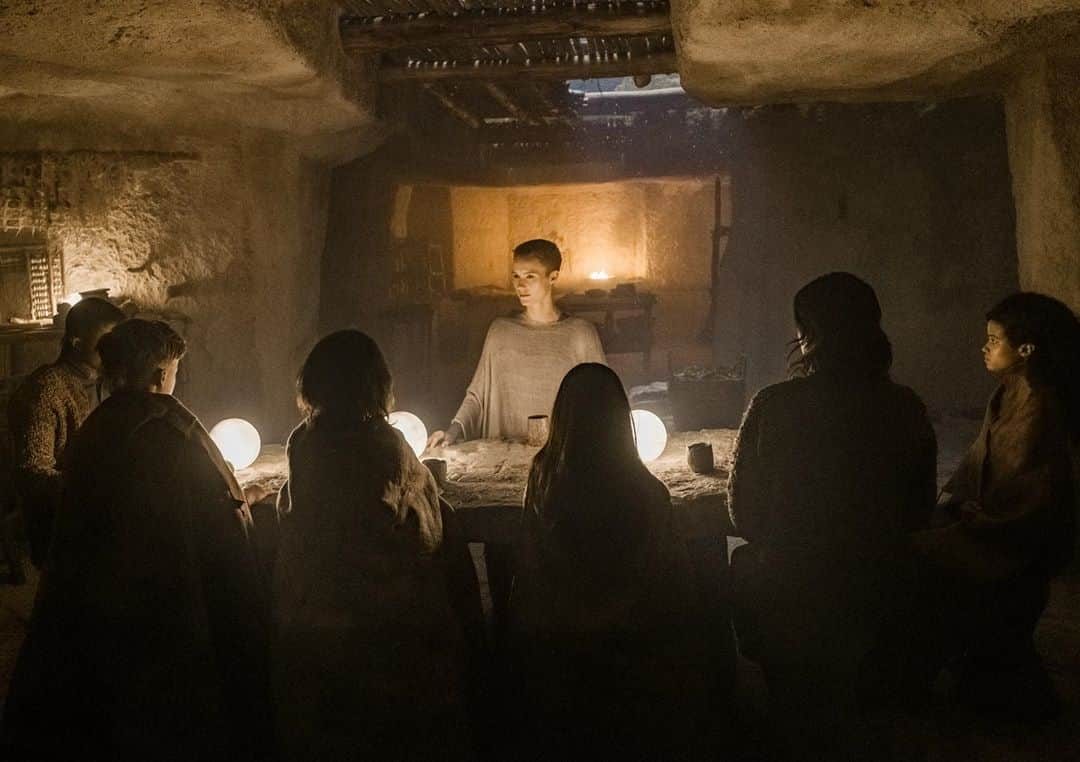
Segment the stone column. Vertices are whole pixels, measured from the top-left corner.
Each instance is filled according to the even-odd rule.
[[[1016,208],[1016,228],[1020,283],[1022,288],[1046,293],[1062,300],[1076,311],[1080,311],[1080,58],[1056,58],[1043,55],[1029,62],[1020,75],[1010,83],[1005,94],[1009,155]]]

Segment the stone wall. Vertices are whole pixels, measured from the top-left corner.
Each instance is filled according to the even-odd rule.
[[[588,280],[591,273],[604,271],[616,282],[634,282],[640,290],[656,294],[653,361],[643,368],[640,355],[613,358],[628,384],[666,377],[669,352],[675,364],[709,361],[710,348],[697,340],[708,319],[715,205],[715,179],[678,177],[580,184],[501,187],[455,187],[451,190],[454,238],[454,285],[459,288],[491,287],[510,288],[511,251],[516,244],[538,237],[556,241],[564,256],[563,266],[557,286],[559,293],[580,292],[591,287],[612,287]]]
[[[785,377],[787,342],[792,336],[791,301],[796,290],[813,276],[843,268],[867,278],[877,289],[895,349],[894,377],[915,388],[934,409],[981,410],[992,384],[978,359],[985,309],[1018,286],[1014,217],[1002,108],[997,101],[976,99],[934,104],[825,105],[812,107],[766,107],[743,112],[728,136],[698,146],[704,165],[727,155],[732,215],[730,237],[720,263],[712,346],[698,343],[708,313],[711,237],[715,222],[715,184],[709,179],[634,178],[600,184],[559,185],[556,172],[545,185],[509,188],[452,186],[449,195],[413,196],[411,206],[424,205],[427,220],[452,216],[455,286],[507,286],[508,252],[514,243],[535,236],[554,236],[568,253],[568,284],[594,266],[591,236],[610,236],[596,246],[624,249],[629,262],[645,251],[645,268],[626,272],[641,277],[661,294],[657,356],[646,375],[635,355],[616,360],[628,383],[666,377],[665,347],[673,347],[674,364],[712,360],[723,365],[747,355],[750,391]],[[388,350],[402,401],[441,420],[453,410],[471,373],[487,321],[514,302],[444,300],[437,315],[430,363],[417,326],[389,325],[379,313],[387,302],[391,230],[405,219],[410,235],[447,241],[445,224],[425,228],[394,189],[402,182],[391,154],[363,159],[336,170],[324,270],[324,328],[357,325],[374,333]]]
[[[1009,150],[1016,204],[1020,282],[1024,288],[1043,292],[1064,300],[1074,311],[1080,311],[1080,58],[1049,60],[1043,57],[1028,62],[1027,69],[1011,83],[1006,96]]]
[[[446,185],[395,180],[391,150],[387,155],[368,157],[336,170],[323,275],[323,331],[354,325],[373,334],[383,347],[393,371],[398,402],[428,420],[443,420],[453,413],[472,374],[490,320],[518,306],[510,290],[511,251],[517,243],[541,236],[557,241],[565,256],[557,292],[566,293],[597,286],[586,277],[599,269],[657,295],[652,363],[645,368],[640,354],[615,354],[609,359],[628,385],[666,378],[669,356],[675,365],[710,362],[712,346],[701,335],[707,325],[715,211],[715,178],[670,178],[608,182],[505,187]],[[429,335],[420,324],[427,318],[388,310],[393,242],[404,239],[431,241],[448,252],[452,288],[472,293],[436,301]]]
[[[303,159],[282,143],[253,141],[229,147],[211,146],[189,152],[26,152],[41,168],[44,233],[49,249],[63,258],[66,292],[106,287],[117,301],[126,301],[141,314],[167,319],[187,337],[189,348],[176,393],[209,425],[230,414],[246,417],[271,441],[282,438],[295,418],[292,376],[315,335],[318,298],[318,258],[323,246],[330,171]]]
[[[761,109],[749,119],[738,140],[733,169],[735,215],[730,245],[722,270],[721,312],[716,329],[719,356],[748,355],[750,391],[785,377],[787,343],[794,335],[791,305],[795,291],[814,277],[833,270],[851,270],[876,288],[894,350],[894,378],[912,387],[933,407],[946,410],[980,410],[992,385],[977,354],[984,338],[984,310],[1018,286],[1012,201],[1001,105],[989,100],[964,100],[934,105],[783,107]]]

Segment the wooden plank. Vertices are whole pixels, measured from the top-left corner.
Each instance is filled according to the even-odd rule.
[[[527,89],[542,106],[545,110],[545,114],[555,118],[561,122],[566,121],[567,114],[565,110],[553,101],[546,90],[550,85],[539,84],[534,80],[530,80],[524,83]],[[562,84],[561,87],[566,88]]]
[[[524,41],[581,37],[654,35],[672,33],[667,3],[641,7],[628,2],[614,6],[592,7],[585,5],[515,13],[485,13],[477,11],[466,11],[453,16],[431,14],[415,17],[342,20],[340,27],[342,43],[345,50],[357,55],[368,55],[394,50],[433,47],[466,41],[478,45],[508,45]]]
[[[471,113],[466,108],[455,101],[452,97],[436,84],[432,83],[425,83],[422,87],[434,98],[449,112],[458,119],[473,129],[478,129],[482,124],[481,120]]]
[[[531,115],[514,101],[512,97],[504,90],[497,85],[489,81],[485,81],[483,85],[488,94],[505,110],[518,121],[533,125],[537,125],[541,122]]]
[[[383,67],[378,72],[379,80],[383,83],[453,80],[501,80],[508,79],[561,80],[631,76],[637,74],[666,74],[678,71],[676,56],[673,50],[646,56],[614,57],[599,61],[582,58],[576,61],[544,61],[527,64],[471,62],[415,62],[411,65]]]

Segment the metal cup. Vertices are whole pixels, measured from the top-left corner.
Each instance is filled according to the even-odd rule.
[[[703,474],[710,473],[714,470],[714,458],[712,444],[705,442],[698,442],[687,445],[687,460],[689,468],[695,473]]]
[[[439,458],[428,458],[421,461],[429,470],[439,485],[445,484],[447,477],[447,464],[445,459]]]
[[[531,446],[541,447],[547,442],[549,431],[549,417],[546,415],[532,415],[528,417],[528,430],[527,443]]]

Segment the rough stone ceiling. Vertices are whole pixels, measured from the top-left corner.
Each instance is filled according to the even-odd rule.
[[[364,125],[372,119],[368,105],[372,89],[361,65],[347,58],[341,50],[337,29],[338,5],[327,0],[11,0],[0,3],[0,109],[5,117],[31,124],[84,120],[105,125],[126,121],[184,131],[209,131],[230,124],[303,136],[334,133]]]
[[[85,131],[208,132],[229,124],[309,139],[369,131],[373,124],[377,57],[346,53],[341,44],[339,18],[390,3],[398,15],[442,15],[542,3],[540,0],[304,0],[2,0],[0,12],[0,139],[28,126],[70,124]],[[690,94],[711,105],[824,100],[864,100],[937,98],[993,88],[996,71],[1021,54],[1061,47],[1075,50],[1080,34],[1080,0],[671,0],[671,22],[683,85]]]
[[[1075,47],[1078,39],[1080,0],[672,0],[672,18],[683,85],[690,94],[713,104],[754,103],[784,101],[930,98],[960,93],[978,86],[979,74],[1014,56],[1062,45]]]

